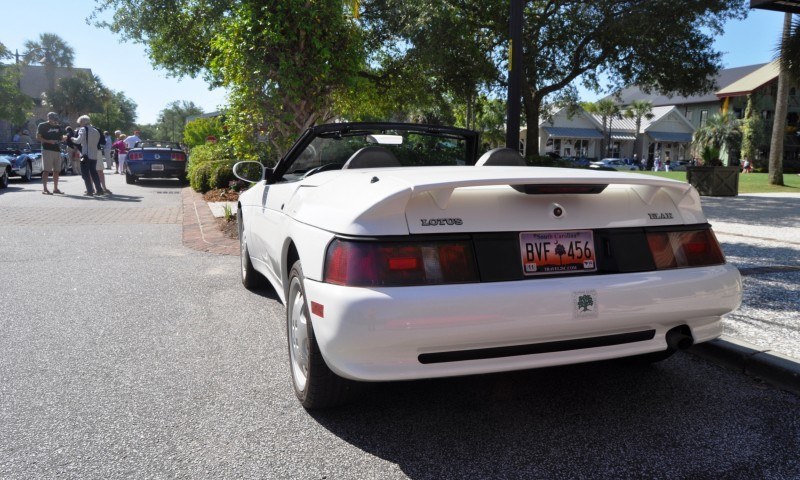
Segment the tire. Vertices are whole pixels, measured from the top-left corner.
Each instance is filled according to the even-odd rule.
[[[136,176],[134,175],[132,175],[126,172],[125,174],[126,178],[126,184],[135,184],[136,182]]]
[[[3,171],[1,176],[0,177],[0,189],[4,189],[8,187],[9,183],[9,176],[7,171]]]
[[[250,259],[242,220],[241,209],[238,209],[237,216],[238,232],[240,247],[240,274],[242,285],[249,290],[255,290],[265,286],[265,278],[258,272],[254,268]]]
[[[358,383],[341,377],[332,372],[326,363],[317,344],[304,290],[304,277],[299,259],[292,267],[289,276],[289,286],[286,304],[287,316],[287,333],[290,369],[295,394],[305,409],[319,409],[337,406],[350,401],[357,393]]]
[[[27,182],[31,182],[32,180],[32,166],[31,162],[27,162],[26,166],[26,170],[23,176],[23,181]]]

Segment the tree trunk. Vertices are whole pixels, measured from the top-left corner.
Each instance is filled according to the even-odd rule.
[[[531,157],[539,154],[539,129],[538,125],[541,106],[541,99],[536,94],[532,94],[529,89],[523,87],[523,106],[525,113],[527,127],[525,143],[526,147],[526,157]]]
[[[781,66],[779,72],[776,100],[775,115],[770,146],[769,169],[769,183],[775,185],[784,185],[783,176],[783,165],[784,143],[788,103],[789,81],[787,73],[783,67],[781,61]],[[791,13],[785,13],[784,23],[782,35],[784,43],[790,32],[792,15]]]

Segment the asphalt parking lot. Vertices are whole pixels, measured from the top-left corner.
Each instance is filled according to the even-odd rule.
[[[79,177],[68,177],[63,187],[66,197],[40,195],[40,183],[14,183],[0,194],[0,273],[0,478],[236,478],[313,479],[658,478],[800,479],[800,397],[694,355],[681,354],[652,367],[640,367],[611,362],[461,378],[371,385],[357,402],[340,410],[308,413],[296,403],[288,374],[283,307],[269,290],[253,293],[240,287],[237,256],[211,251],[219,246],[204,221],[203,203],[186,197],[177,183],[160,180],[127,186],[121,176],[111,176],[109,198],[85,199]],[[729,260],[745,271],[746,300],[725,327],[762,349],[788,354],[796,343],[784,340],[798,327],[797,278],[798,198],[703,199]],[[749,221],[738,209],[753,208]]]

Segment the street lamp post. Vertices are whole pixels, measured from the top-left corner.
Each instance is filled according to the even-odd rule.
[[[509,43],[508,78],[508,86],[506,132],[506,147],[519,151],[520,121],[521,108],[520,79],[522,72],[522,32],[523,0],[510,0],[509,21],[510,38]]]

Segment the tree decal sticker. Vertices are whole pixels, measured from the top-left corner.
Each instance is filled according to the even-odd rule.
[[[593,306],[594,302],[591,295],[581,295],[578,299],[578,307],[584,312],[588,311],[589,307]]]

